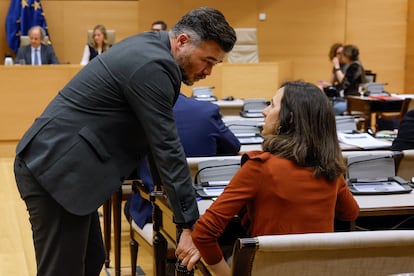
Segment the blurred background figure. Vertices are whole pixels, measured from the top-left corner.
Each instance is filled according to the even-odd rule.
[[[344,69],[345,69],[345,65],[342,60],[343,50],[343,44],[341,43],[334,43],[330,48],[328,55],[329,59],[332,63],[333,67],[332,68],[332,73],[330,78],[329,81],[320,81],[320,84],[324,90],[330,86],[336,87],[338,84],[342,82]]]
[[[159,20],[152,22],[151,30],[154,31],[166,31],[167,29],[167,25],[164,21],[160,20]]]
[[[393,142],[391,149],[392,150],[397,150],[397,151],[410,149],[414,149],[414,108],[406,113],[401,122],[398,129],[398,133],[396,138]]]
[[[18,50],[16,56],[16,64],[38,65],[49,64],[60,64],[51,45],[47,45],[44,41],[46,36],[45,30],[40,26],[35,26],[30,28],[28,33],[29,35],[30,43],[29,45],[21,46]]]
[[[358,91],[360,84],[366,83],[365,72],[364,68],[359,58],[359,50],[357,46],[353,45],[345,45],[343,48],[342,60],[345,65],[345,69],[343,73],[341,71],[339,62],[334,66],[337,76],[338,74],[338,80],[342,78],[341,82],[337,85],[337,89],[339,92],[339,97],[336,98],[333,104],[335,111],[336,115],[340,115],[344,113],[347,109],[346,96],[358,96],[360,95]]]
[[[85,65],[89,63],[94,57],[101,54],[110,48],[113,45],[110,45],[108,41],[107,32],[105,26],[101,25],[96,25],[93,30],[92,39],[92,41],[88,42],[84,49],[83,55],[80,63],[81,65]]]

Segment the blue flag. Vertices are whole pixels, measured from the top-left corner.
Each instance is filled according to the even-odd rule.
[[[30,28],[34,26],[41,26],[46,31],[46,35],[48,35],[47,25],[42,6],[39,0],[11,0],[9,10],[6,19],[6,34],[8,45],[16,53],[20,45],[20,35],[27,35]]]

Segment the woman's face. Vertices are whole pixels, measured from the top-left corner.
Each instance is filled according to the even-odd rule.
[[[96,44],[101,45],[103,43],[104,37],[103,33],[98,29],[96,30],[95,30],[93,34],[93,38]]]
[[[268,106],[263,110],[264,120],[264,125],[262,131],[262,135],[268,135],[275,134],[278,132],[276,131],[279,126],[279,114],[281,107],[281,101],[284,94],[284,87],[283,87],[279,89],[271,100],[269,106]]]

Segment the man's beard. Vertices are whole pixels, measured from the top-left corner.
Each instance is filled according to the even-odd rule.
[[[183,55],[177,58],[177,63],[179,66],[182,76],[182,82],[187,85],[190,86],[194,84],[194,81],[189,80],[189,76],[187,73],[187,72],[191,72],[192,67],[190,59],[190,57],[186,55]]]

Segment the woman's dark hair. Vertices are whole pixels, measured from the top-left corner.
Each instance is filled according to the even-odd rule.
[[[328,99],[318,87],[308,82],[286,82],[280,87],[284,87],[284,92],[281,102],[281,107],[279,113],[279,127],[274,135],[267,135],[263,143],[263,150],[284,158],[288,159],[303,167],[313,167],[315,177],[324,177],[329,181],[333,181],[345,173],[345,165],[342,156],[337,136],[336,127],[335,114],[331,103]]]
[[[183,16],[177,24],[171,29],[171,33],[176,37],[181,34],[184,33],[188,34],[192,42],[196,45],[204,41],[213,41],[217,43],[223,51],[227,52],[231,51],[236,41],[236,35],[234,29],[229,24],[222,13],[215,9],[207,7],[202,7],[193,10]]]
[[[359,50],[357,46],[353,45],[345,45],[343,49],[343,56],[347,57],[348,58],[352,61],[356,61],[359,60]]]

